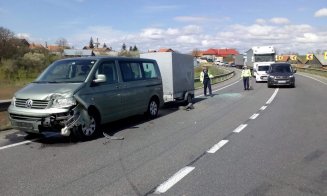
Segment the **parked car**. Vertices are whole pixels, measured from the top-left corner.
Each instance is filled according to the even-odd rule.
[[[267,70],[268,78],[267,84],[268,88],[271,88],[273,86],[284,86],[295,87],[295,78],[294,73],[296,73],[296,70],[293,70],[291,64],[287,63],[274,63],[272,64],[271,64],[268,71]]]
[[[11,104],[8,110],[12,127],[30,134],[48,131],[60,132],[63,136],[68,136],[72,133],[80,139],[85,140],[89,139],[96,135],[101,123],[102,124],[125,118],[133,115],[146,113],[152,118],[156,117],[160,106],[164,103],[163,98],[163,91],[161,75],[156,60],[133,58],[105,57],[89,57],[87,58],[75,58],[60,60],[53,63],[33,82],[17,92],[15,94]]]

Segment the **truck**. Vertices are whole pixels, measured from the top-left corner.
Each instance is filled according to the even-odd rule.
[[[245,62],[244,55],[243,54],[239,54],[235,56],[235,60],[234,61],[235,67],[240,68],[242,68],[243,67]]]
[[[140,54],[140,58],[144,58],[156,60],[160,70],[162,79],[163,87],[163,98],[165,103],[175,101],[180,102],[180,101],[188,103],[192,103],[192,99],[194,98],[194,61],[195,63],[194,57],[190,55],[173,52],[152,52]]]
[[[252,71],[253,75],[256,79],[256,82],[263,81],[267,81],[267,77],[266,70],[268,70],[270,65],[275,62],[275,50],[273,46],[254,46],[246,52],[247,59],[246,64]]]

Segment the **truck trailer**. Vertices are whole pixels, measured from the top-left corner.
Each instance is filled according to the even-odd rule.
[[[139,54],[141,58],[153,59],[157,61],[161,74],[163,86],[163,98],[165,102],[178,101],[184,101],[188,103],[191,103],[194,96],[194,63],[197,61],[194,61],[194,57],[190,55],[173,52],[152,52],[148,53]]]

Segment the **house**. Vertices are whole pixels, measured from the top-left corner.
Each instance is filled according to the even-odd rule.
[[[203,56],[210,58],[219,57],[223,57],[234,56],[240,54],[234,49],[215,49],[211,48],[207,50],[202,52]]]
[[[169,48],[161,48],[157,51],[160,52],[175,52],[173,49]]]
[[[318,61],[320,67],[327,67],[327,57],[326,59],[325,54],[314,54],[314,56]]]

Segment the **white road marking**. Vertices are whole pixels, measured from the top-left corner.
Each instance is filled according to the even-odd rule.
[[[306,77],[312,79],[321,83],[327,85],[327,83],[323,81],[317,79],[310,76],[304,75],[305,74],[301,74],[297,73],[300,75],[304,77]]]
[[[18,146],[34,142],[38,140],[42,139],[42,138],[35,138],[35,139],[23,141],[24,142],[20,142],[8,145],[0,147],[0,150],[8,149],[9,148]],[[47,138],[53,137],[54,136],[59,134],[57,133],[49,133],[45,135],[44,136],[43,138]]]
[[[273,101],[279,90],[279,88],[275,89],[275,90],[273,94],[270,98],[266,103],[267,104],[269,104]]]
[[[0,147],[0,150],[2,150],[13,147],[26,144],[33,142],[39,139],[32,139],[34,140],[29,140],[17,143],[4,146]]]
[[[253,120],[256,119],[259,115],[259,113],[256,113],[254,114],[249,118]]]
[[[222,147],[230,141],[227,140],[222,140],[216,144],[211,148],[206,152],[208,153],[214,153],[220,149]]]
[[[176,173],[166,181],[156,188],[154,194],[159,194],[164,193],[168,190],[183,178],[191,172],[191,171],[195,169],[195,167],[192,167],[188,166],[183,168]]]
[[[241,81],[241,79],[231,84],[225,86],[221,88],[217,89],[211,92],[216,92],[222,90],[235,84]],[[197,98],[204,96],[204,94],[202,94],[200,95],[194,97]]]
[[[247,124],[241,124],[240,126],[236,128],[233,132],[236,133],[240,133],[246,126],[247,128]]]
[[[262,111],[266,109],[267,107],[268,106],[263,106],[259,109]]]

